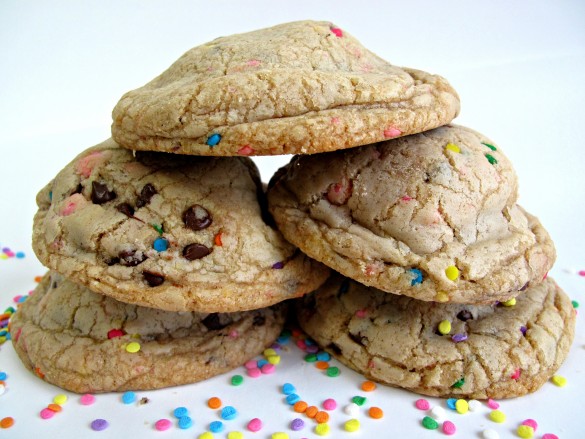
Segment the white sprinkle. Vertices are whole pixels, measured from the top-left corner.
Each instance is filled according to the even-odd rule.
[[[439,406],[434,406],[431,410],[431,415],[435,420],[439,421],[445,418],[445,413],[446,415],[445,409]]]
[[[486,439],[499,439],[500,437],[498,433],[494,430],[490,429],[487,429],[483,431],[483,438]]]
[[[344,407],[344,412],[349,415],[352,416],[356,416],[359,414],[360,408],[357,404],[353,403],[351,403]]]
[[[481,406],[481,403],[477,400],[473,399],[468,402],[469,408],[469,410],[473,412],[479,410]]]
[[[5,385],[1,384],[0,385],[0,395],[4,394],[5,392]]]

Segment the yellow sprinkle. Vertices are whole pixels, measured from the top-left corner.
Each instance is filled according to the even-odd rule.
[[[554,384],[559,387],[563,387],[567,384],[567,380],[565,377],[558,375],[554,375],[551,380],[552,380],[553,384]]]
[[[271,355],[267,357],[267,360],[270,364],[277,365],[280,363],[281,359],[282,358],[278,355]]]
[[[516,298],[512,298],[508,300],[503,302],[502,303],[503,306],[510,307],[516,305]]]
[[[275,432],[277,433],[273,433],[271,437],[273,439],[289,439],[289,437],[287,433],[281,432]]]
[[[244,437],[243,433],[242,433],[238,431],[232,431],[234,432],[229,432],[227,437],[229,438],[227,439],[243,439]]]
[[[497,423],[501,423],[505,422],[506,418],[506,416],[502,411],[498,410],[494,410],[490,412],[489,416],[492,421]]]
[[[315,432],[320,436],[325,436],[329,434],[330,430],[330,428],[328,424],[326,423],[320,423],[322,424],[318,424],[315,428]]]
[[[61,405],[65,404],[67,402],[68,398],[65,394],[58,394],[53,398],[53,402],[56,404]]]
[[[3,253],[0,254],[0,259],[4,259],[2,260],[8,259],[8,255],[7,255]]]
[[[198,436],[198,439],[213,439],[213,434],[209,432],[204,432]]]
[[[449,296],[447,293],[440,291],[436,293],[436,300],[439,302],[446,302],[449,300]]]
[[[449,280],[454,281],[458,279],[459,275],[459,271],[457,267],[455,266],[450,266],[446,268],[445,273],[446,275]]]
[[[277,355],[276,351],[274,349],[268,348],[270,349],[266,349],[263,351],[263,355],[266,357]]]
[[[140,339],[141,337],[141,335],[139,334],[133,334],[129,337],[136,339]]]
[[[455,404],[456,410],[459,414],[464,414],[468,412],[469,408],[468,402],[467,401],[463,399],[458,399]]]
[[[137,353],[140,349],[141,347],[139,343],[135,342],[131,342],[126,345],[126,351],[130,353]]]
[[[439,323],[438,328],[439,332],[444,335],[447,334],[449,334],[451,330],[451,322],[447,320],[444,320]]]
[[[528,439],[532,438],[534,434],[534,430],[531,426],[527,425],[520,425],[517,430],[517,433],[519,437],[523,438]]]
[[[6,341],[6,337],[4,336],[0,336],[0,345],[4,343]]]
[[[349,419],[344,425],[344,429],[349,432],[353,432],[358,431],[360,427],[360,423],[359,420],[355,419]]]
[[[447,150],[448,150],[452,151],[456,153],[460,153],[461,152],[460,148],[456,145],[452,143],[448,143],[445,148]]]

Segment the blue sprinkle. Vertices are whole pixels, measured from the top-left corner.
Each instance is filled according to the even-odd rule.
[[[262,359],[257,361],[257,367],[260,368],[265,365],[269,363],[268,360],[264,359]]]
[[[311,346],[316,344],[313,340],[309,339],[305,339],[304,342],[305,340],[305,345],[307,346]]]
[[[7,379],[7,374],[4,372],[0,372],[0,381],[3,381]]]
[[[286,401],[289,405],[293,405],[301,399],[300,396],[295,393],[291,393],[286,397]]]
[[[185,407],[178,407],[173,411],[173,415],[178,419],[186,416],[189,414],[188,409]]]
[[[414,274],[414,278],[411,281],[411,286],[418,285],[416,284],[421,284],[423,281],[423,276],[421,270],[417,269],[412,269],[408,271],[413,274]]]
[[[183,416],[179,418],[178,423],[178,427],[181,429],[187,429],[191,427],[192,427],[193,423],[192,419],[188,416]]]
[[[21,251],[19,252],[17,252],[15,256],[17,257],[15,258],[21,259],[25,258],[25,253]]]
[[[213,433],[218,433],[223,431],[224,429],[224,424],[220,421],[214,421],[209,424],[209,430]]]
[[[453,410],[456,410],[456,405],[457,399],[455,398],[448,398],[446,402],[448,407]]]
[[[322,351],[317,353],[317,360],[320,361],[330,361],[331,357],[329,353]]]
[[[11,340],[11,335],[9,332],[6,336],[6,340]]]
[[[169,247],[169,243],[167,239],[159,237],[160,238],[156,238],[153,244],[153,248],[158,252],[166,251]]]
[[[6,336],[8,333],[8,331],[4,330],[0,330],[0,337]]]
[[[122,402],[125,404],[129,404],[133,403],[136,399],[136,395],[135,393],[131,391],[126,391],[122,396]]]
[[[28,298],[28,296],[26,295],[22,296],[17,300],[17,303],[21,303],[25,302]]]
[[[277,262],[272,265],[273,270],[274,269],[282,269],[284,267],[284,263],[282,262]]]
[[[220,142],[221,138],[221,135],[216,133],[208,137],[207,141],[207,145],[212,147],[216,145]]]
[[[282,388],[282,391],[285,395],[289,395],[296,392],[296,390],[295,386],[290,383],[285,383]]]
[[[236,409],[232,406],[225,406],[221,411],[221,415],[222,419],[227,420],[232,420],[236,418],[238,413]]]
[[[52,201],[53,196],[53,192],[51,190],[49,193],[49,201]]]

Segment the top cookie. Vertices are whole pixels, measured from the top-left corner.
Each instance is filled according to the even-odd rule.
[[[109,140],[83,152],[61,171],[37,196],[38,211],[34,219],[33,248],[42,263],[72,280],[123,302],[173,311],[230,312],[261,308],[312,291],[324,281],[329,270],[301,253],[263,220],[262,203],[264,196],[256,167],[249,158],[184,157],[171,154],[146,152],[133,153]]]
[[[511,164],[499,148],[484,136],[467,128],[451,125],[420,134],[344,151],[296,157],[273,177],[268,193],[270,209],[283,235],[307,254],[352,279],[388,292],[407,295],[422,300],[467,303],[487,303],[512,298],[530,282],[540,282],[554,262],[555,254],[553,243],[538,221],[517,206],[517,179]]]
[[[459,112],[459,97],[444,78],[413,69],[395,67],[369,51],[345,31],[327,22],[299,21],[252,32],[220,38],[188,51],[164,72],[145,86],[125,94],[113,110],[112,136],[121,145],[129,149],[165,151],[183,154],[224,156],[247,155],[308,154],[352,147],[371,143],[394,137],[420,132],[449,123]]]

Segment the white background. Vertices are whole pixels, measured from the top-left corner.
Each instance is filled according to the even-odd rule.
[[[109,137],[112,108],[124,92],[142,85],[164,70],[187,49],[215,38],[300,19],[330,20],[362,41],[364,45],[392,63],[417,68],[445,76],[460,94],[462,110],[457,122],[486,134],[506,153],[515,166],[520,182],[520,204],[540,218],[557,244],[558,260],[551,273],[574,300],[585,302],[585,278],[574,273],[585,268],[585,150],[580,131],[585,119],[585,3],[580,1],[399,1],[192,1],[0,1],[0,246],[25,251],[26,259],[0,260],[0,311],[11,304],[13,296],[26,293],[34,284],[33,277],[44,272],[29,247],[36,192],[80,151]],[[289,431],[291,438],[316,437],[310,421],[301,436],[286,427],[295,416],[282,400],[277,387],[287,381],[293,382],[306,400],[317,403],[333,395],[342,406],[358,391],[359,376],[344,368],[341,378],[327,380],[311,366],[303,364],[295,347],[290,350],[276,375],[247,383],[236,390],[227,384],[229,375],[201,384],[157,392],[145,392],[153,402],[141,408],[122,406],[117,395],[100,396],[95,406],[82,408],[73,394],[65,410],[50,421],[41,421],[37,414],[60,391],[22,370],[9,343],[0,347],[0,370],[9,373],[7,393],[0,396],[0,417],[13,416],[17,423],[9,430],[0,430],[0,437],[31,437],[35,432],[46,437],[74,438],[92,435],[88,422],[101,416],[112,424],[100,437],[126,437],[131,432],[142,437],[197,437],[216,416],[203,402],[215,392],[240,410],[241,416],[226,430],[243,429],[248,419],[259,416],[267,425],[262,431],[245,437],[269,438],[273,431]],[[583,437],[579,405],[582,399],[585,332],[582,315],[578,316],[577,336],[569,358],[560,371],[569,381],[562,390],[548,383],[534,395],[501,404],[509,419],[502,426],[486,420],[487,408],[478,413],[449,416],[459,428],[458,437],[479,437],[483,428],[495,428],[502,437],[512,437],[521,420],[531,417],[540,422],[536,438],[549,431],[563,437]],[[362,433],[344,434],[341,425],[349,418],[338,410],[332,413],[331,437],[389,437],[392,431],[406,437],[436,437],[442,433],[421,429],[422,413],[411,407],[417,396],[385,387],[372,394],[370,399],[386,411],[385,419],[375,422],[361,414]],[[151,427],[158,418],[169,417],[174,406],[189,404],[197,425],[190,430],[159,433]],[[287,157],[257,159],[265,181]],[[432,404],[445,404],[436,398]]]

